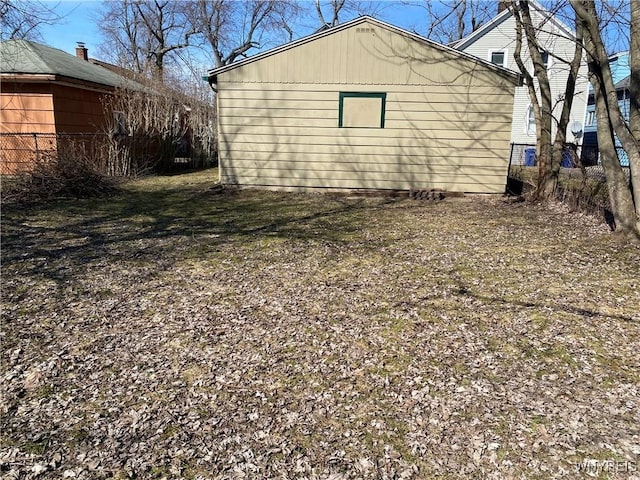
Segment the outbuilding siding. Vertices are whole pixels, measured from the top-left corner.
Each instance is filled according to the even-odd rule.
[[[438,188],[451,191],[499,193],[504,192],[509,155],[509,142],[515,77],[452,51],[420,42],[383,27],[377,22],[361,21],[351,27],[223,72],[218,74],[219,158],[223,183],[289,189],[322,188],[351,189],[423,189]],[[340,92],[385,93],[384,128],[339,128]]]

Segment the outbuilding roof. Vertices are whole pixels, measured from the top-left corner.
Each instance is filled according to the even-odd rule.
[[[215,77],[220,74],[225,72],[296,47],[318,39],[352,27],[364,23],[369,23],[391,31],[420,43],[426,44],[437,49],[448,52],[454,55],[483,65],[490,69],[500,73],[509,78],[516,83],[519,83],[519,75],[508,69],[499,66],[470,54],[433,41],[421,36],[392,25],[381,21],[369,16],[361,16],[351,21],[326,29],[322,29],[310,35],[275,48],[266,51],[231,64],[211,69],[207,72],[210,83],[215,81]]]
[[[101,66],[89,62],[61,50],[31,41],[16,39],[0,42],[0,73],[16,75],[53,75],[92,83],[108,87],[124,87],[143,90],[143,86]]]

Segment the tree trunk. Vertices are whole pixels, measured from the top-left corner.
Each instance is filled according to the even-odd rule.
[[[624,120],[619,105],[607,54],[602,38],[595,4],[588,0],[571,0],[571,4],[584,28],[585,38],[585,48],[590,58],[589,66],[596,102],[596,114],[598,118],[598,141],[610,193],[616,197],[615,204],[612,197],[612,208],[621,210],[613,215],[618,215],[620,223],[616,220],[616,229],[623,233],[632,233],[640,238],[640,194],[637,182],[638,172],[640,165],[640,138],[634,136],[631,128]],[[617,156],[603,155],[601,137],[607,143],[615,132],[629,158],[632,182],[630,186],[625,177]],[[631,32],[634,36],[631,40],[631,46],[637,45],[640,31],[632,22]],[[631,1],[632,19],[639,17],[638,7]],[[638,74],[637,65],[632,67],[632,79]],[[619,177],[618,170],[623,175],[622,182]],[[621,190],[626,190],[626,194],[622,194]],[[608,162],[613,162],[618,165],[612,165]],[[608,173],[605,161],[609,167]],[[634,62],[638,58],[634,55]]]
[[[538,179],[536,189],[533,195],[534,199],[544,201],[549,199],[554,193],[557,186],[561,157],[555,158],[553,154],[552,129],[552,104],[550,84],[543,60],[529,8],[529,2],[525,0],[513,1],[510,7],[516,21],[516,45],[514,53],[514,58],[527,86],[536,121],[536,145],[538,168]],[[535,86],[534,77],[527,69],[523,62],[521,54],[523,32],[526,39],[529,52],[534,68],[534,74],[538,81],[539,99]]]
[[[555,192],[558,183],[559,165],[555,167],[555,161],[552,149],[552,137],[550,129],[540,128],[541,131],[536,134],[539,136],[537,148],[538,152],[538,178],[536,190],[534,194],[535,199],[541,201],[549,200]],[[543,111],[540,121],[544,119],[546,115]],[[543,122],[538,122],[538,118],[536,117],[537,127]]]
[[[602,95],[599,81],[596,75],[592,75],[592,82],[596,104],[596,109],[598,144],[602,164],[607,181],[610,202],[615,223],[615,230],[621,233],[638,233],[638,228],[633,199],[629,190],[626,176],[620,164],[615,145],[612,126],[609,120],[606,96]]]
[[[640,2],[636,1],[632,1],[630,6],[631,12],[630,47],[629,63],[631,72],[629,90],[630,103],[629,114],[629,128],[632,136],[638,141],[640,141]],[[636,206],[636,213],[640,219],[640,160],[639,156],[629,155],[630,171],[632,186],[632,190]]]
[[[575,88],[579,70],[582,62],[583,45],[583,29],[580,23],[576,21],[576,39],[574,53],[573,57],[569,66],[569,74],[565,86],[565,91],[561,113],[558,121],[555,139],[552,153],[553,157],[552,162],[552,174],[558,177],[562,163],[566,138],[566,133],[569,121],[575,93]]]

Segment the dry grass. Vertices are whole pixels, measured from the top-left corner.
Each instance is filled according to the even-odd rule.
[[[127,184],[123,193],[109,199],[59,202],[30,208],[4,208],[2,222],[2,381],[0,469],[9,478],[335,478],[581,478],[575,464],[589,460],[602,478],[630,478],[631,472],[610,473],[605,459],[619,462],[617,469],[637,467],[640,450],[640,296],[639,245],[624,244],[590,217],[484,197],[448,199],[440,203],[247,191],[216,193],[210,188],[215,176],[210,172],[148,179]]]

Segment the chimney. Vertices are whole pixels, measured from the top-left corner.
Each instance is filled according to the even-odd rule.
[[[508,8],[509,4],[509,0],[498,0],[498,9],[497,14],[499,14],[501,13]]]
[[[85,46],[84,42],[77,42],[76,53],[76,57],[77,57],[83,60],[88,61],[88,50]]]

